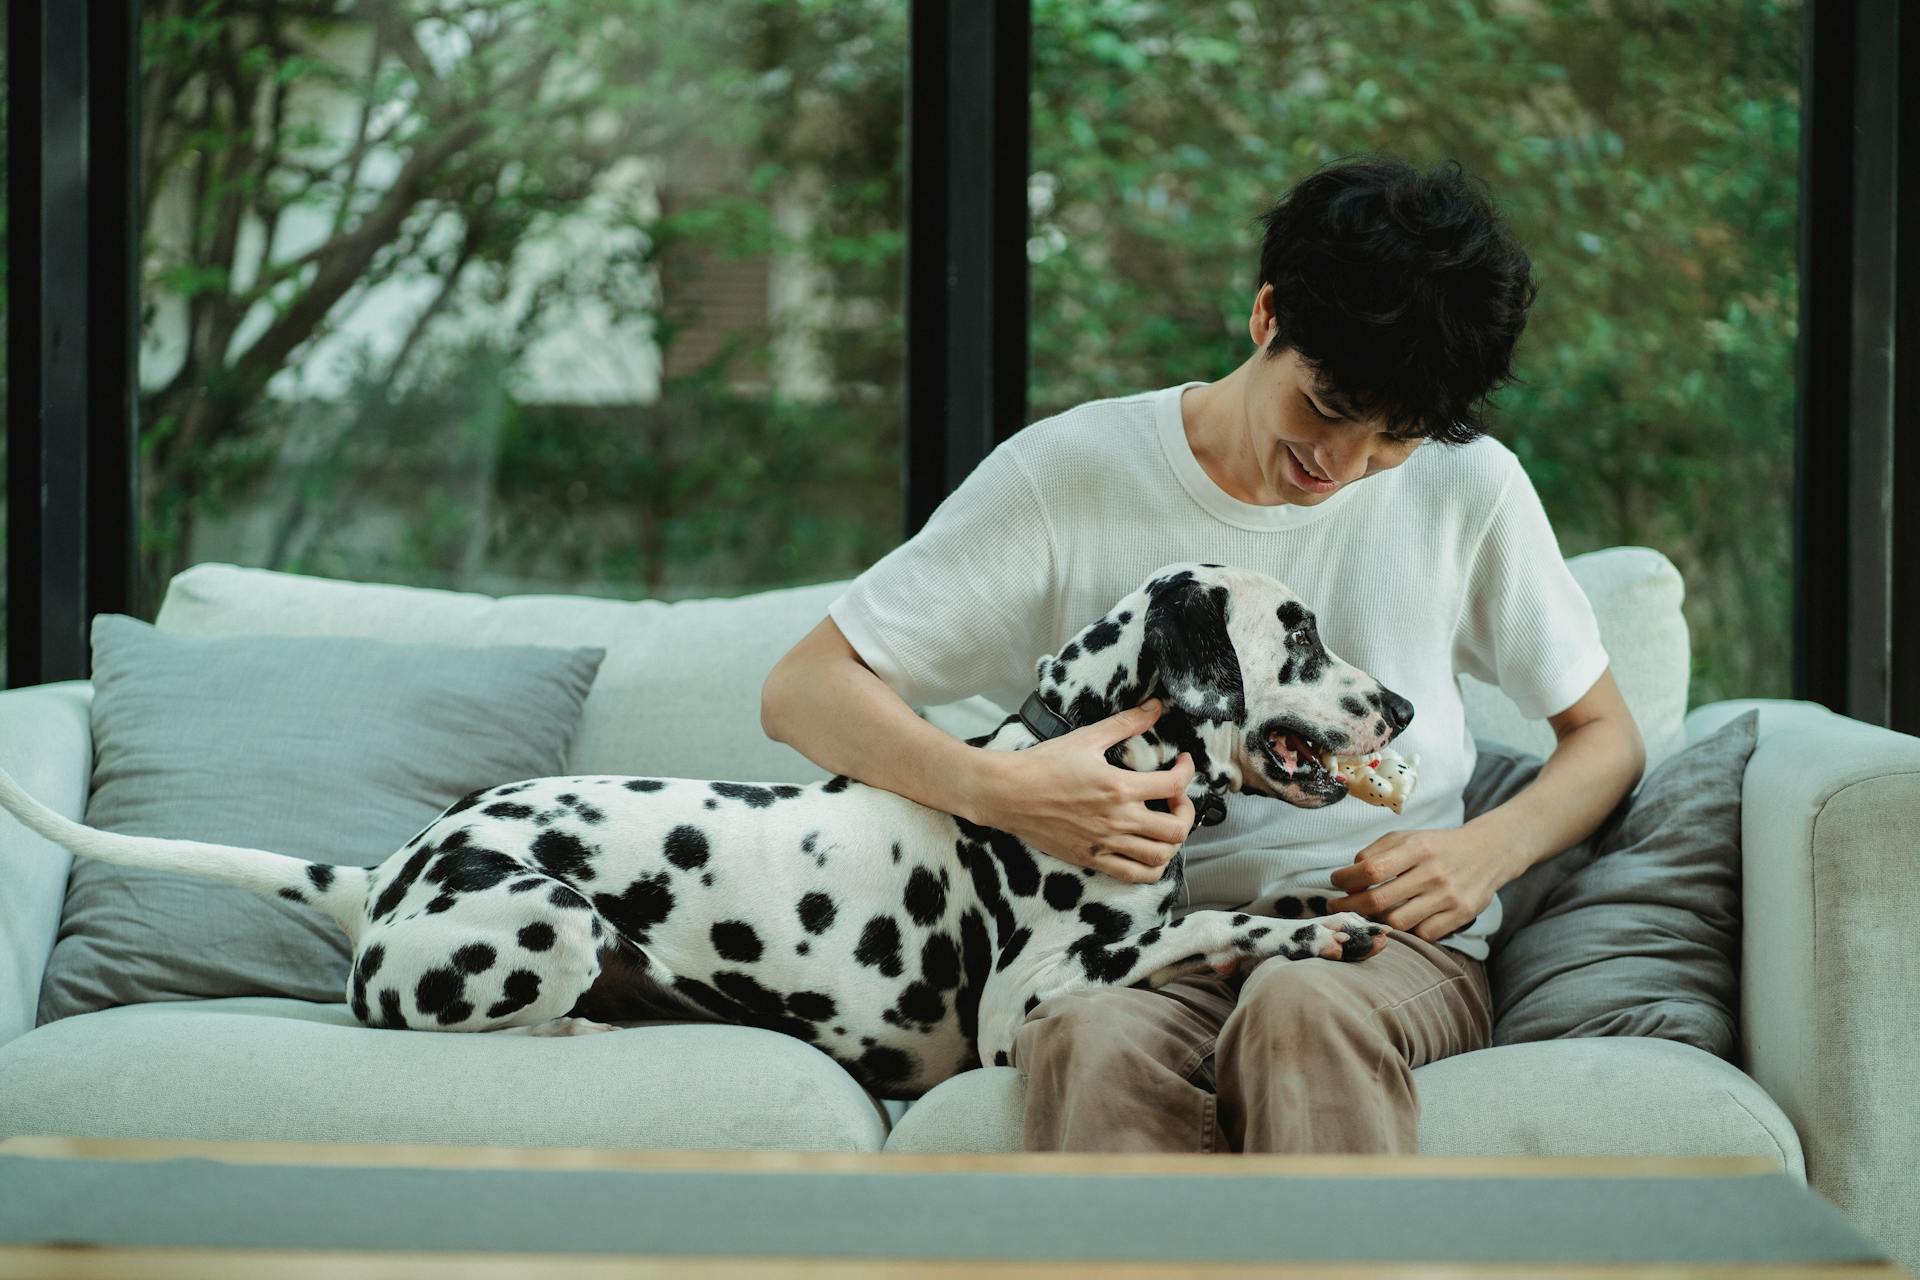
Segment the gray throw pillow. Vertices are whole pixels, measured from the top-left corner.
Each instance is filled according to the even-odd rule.
[[[464,794],[480,787],[560,773],[604,649],[421,645],[349,637],[201,636],[163,632],[135,618],[105,613],[92,625],[94,769],[86,822],[102,830],[239,845],[323,862],[369,866],[384,860]],[[309,908],[205,879],[76,859],[41,993],[38,1024],[127,1003],[258,994],[340,1002],[349,965],[345,938],[334,922]]]
[[[1731,1060],[1737,1051],[1741,807],[1744,771],[1757,741],[1758,712],[1749,712],[1667,759],[1584,842],[1531,869],[1501,890],[1504,922],[1490,945],[1489,978],[1494,1004],[1494,1045],[1568,1037],[1635,1035],[1678,1040]],[[1543,761],[1505,748],[1487,746],[1467,792],[1469,817],[1478,816],[1532,782]]]

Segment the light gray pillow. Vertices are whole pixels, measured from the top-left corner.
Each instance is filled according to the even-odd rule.
[[[559,773],[605,650],[593,648],[415,645],[360,638],[264,636],[211,637],[167,633],[132,617],[103,613],[92,623],[94,769],[86,822],[110,831],[232,844],[332,863],[370,866],[384,860],[468,791],[509,781]],[[339,927],[315,910],[204,879],[77,858],[73,865],[59,933],[41,989],[38,1024],[126,1003],[257,994],[340,1002],[350,959]]]
[[[1494,1007],[1494,1045],[1567,1037],[1635,1035],[1678,1040],[1733,1061],[1737,1050],[1738,964],[1741,919],[1740,821],[1744,771],[1757,741],[1758,712],[1749,712],[1667,759],[1584,842],[1533,868],[1500,891],[1506,919],[1490,944],[1489,977]],[[1476,742],[1484,753],[1466,792],[1469,818],[1480,815],[1530,784],[1543,762],[1539,758]]]

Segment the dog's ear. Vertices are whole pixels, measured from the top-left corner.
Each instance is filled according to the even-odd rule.
[[[1142,665],[1152,664],[1159,675],[1163,693],[1172,703],[1194,720],[1236,721],[1245,719],[1244,689],[1239,659],[1227,631],[1228,587],[1199,581],[1190,571],[1183,570],[1149,584]]]

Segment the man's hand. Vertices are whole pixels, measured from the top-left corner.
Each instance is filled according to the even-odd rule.
[[[1353,911],[1433,943],[1468,924],[1489,906],[1497,889],[1512,878],[1506,860],[1488,849],[1480,835],[1457,828],[1398,831],[1381,837],[1355,856],[1354,865],[1335,871],[1330,879],[1346,895],[1327,902],[1328,912]]]

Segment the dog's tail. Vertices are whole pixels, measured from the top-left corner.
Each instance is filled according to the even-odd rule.
[[[97,830],[71,821],[32,797],[4,770],[0,768],[0,805],[29,829],[78,855],[118,865],[196,875],[241,886],[265,896],[284,898],[312,906],[338,922],[350,940],[356,938],[359,917],[372,875],[366,867],[328,865],[264,851],[181,839],[131,836]]]

